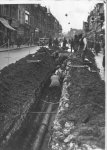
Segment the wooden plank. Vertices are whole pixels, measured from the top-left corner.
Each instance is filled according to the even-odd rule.
[[[27,60],[27,63],[37,63],[41,62],[41,60]]]
[[[69,67],[76,68],[88,68],[90,66],[84,65],[72,65]]]
[[[56,112],[28,112],[30,113],[34,113],[45,114],[56,114]]]

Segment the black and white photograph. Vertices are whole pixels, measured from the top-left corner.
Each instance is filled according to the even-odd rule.
[[[0,0],[0,150],[106,150],[107,147],[106,142],[106,84],[105,86],[106,78],[106,60],[105,56],[107,52],[105,51],[106,47],[106,16],[107,12],[106,10],[107,0],[15,0]]]

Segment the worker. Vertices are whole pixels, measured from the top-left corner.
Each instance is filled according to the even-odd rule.
[[[55,74],[59,76],[59,80],[60,82],[63,78],[63,71],[60,67],[58,70],[56,70]]]
[[[60,87],[60,82],[62,82],[64,78],[65,74],[65,71],[63,65],[65,64],[63,64],[60,69],[59,67],[51,77],[51,83],[49,87]]]
[[[49,87],[49,91],[50,95],[53,95],[52,99],[54,97],[55,100],[59,94],[58,93],[62,94],[61,93],[61,75],[59,70],[61,70],[59,69],[57,70],[56,71],[53,75],[52,73],[52,75],[50,79],[51,79],[51,82]]]
[[[56,52],[53,52],[51,56],[55,59],[59,57],[59,55],[58,51],[54,51]]]
[[[74,42],[73,37],[70,42],[71,52],[71,54],[74,48]]]
[[[53,74],[51,77],[51,82],[49,87],[60,87],[60,76],[57,74]]]
[[[49,48],[53,47],[52,46],[52,38],[50,36],[49,41]]]
[[[51,82],[50,87],[60,87],[60,82],[63,77],[63,70],[60,68],[59,67],[51,77]]]

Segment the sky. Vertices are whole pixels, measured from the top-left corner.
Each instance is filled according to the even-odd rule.
[[[39,3],[43,6],[45,6],[50,9],[51,13],[55,16],[62,26],[63,32],[67,32],[71,29],[70,28],[82,29],[83,27],[83,21],[87,21],[87,18],[90,11],[93,10],[94,7],[96,3],[101,2],[103,1],[101,0],[40,0],[36,2]],[[67,15],[67,16],[65,15],[66,13]]]
[[[29,3],[36,4],[41,4],[41,6],[46,6],[57,19],[62,26],[63,32],[67,32],[71,29],[69,28],[82,29],[83,27],[83,21],[87,21],[87,18],[90,12],[94,8],[95,4],[103,2],[103,0],[0,0],[0,3],[8,3],[12,4],[13,3],[18,4],[16,3],[25,4],[23,3],[31,4]],[[66,13],[67,15],[67,16],[65,15]]]

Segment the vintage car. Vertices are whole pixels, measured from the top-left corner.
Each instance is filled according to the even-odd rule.
[[[39,38],[39,43],[38,41],[39,46],[46,46],[49,42],[49,38]]]

